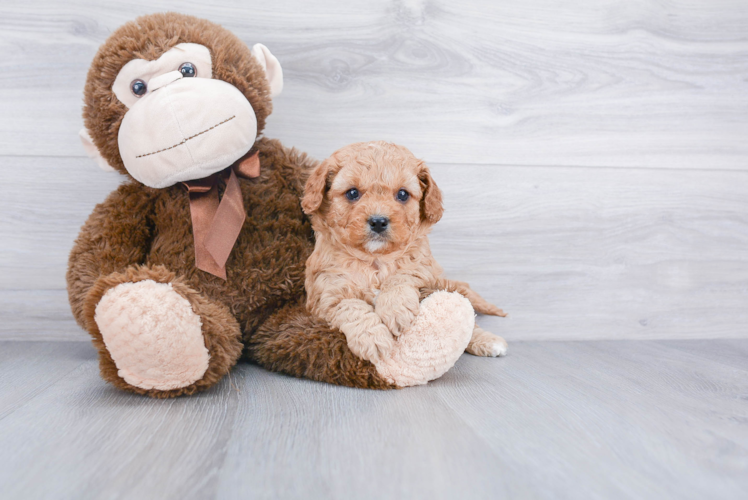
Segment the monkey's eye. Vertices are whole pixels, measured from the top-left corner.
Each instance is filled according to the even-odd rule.
[[[147,91],[147,85],[143,80],[137,79],[131,83],[131,90],[136,97],[142,97]]]
[[[404,189],[400,189],[397,194],[396,196],[397,200],[401,202],[405,202],[410,198],[410,194]]]
[[[355,201],[359,199],[360,198],[360,194],[357,188],[350,188],[345,194],[346,198],[351,201]]]
[[[184,62],[179,68],[179,70],[185,78],[191,77],[195,77],[197,73],[197,69],[193,64],[189,62]]]

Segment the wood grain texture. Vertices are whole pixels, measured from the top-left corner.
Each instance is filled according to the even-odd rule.
[[[263,41],[277,54],[285,68],[286,86],[275,107],[267,133],[321,158],[350,141],[384,138],[403,143],[430,163],[447,199],[447,214],[432,234],[434,252],[452,277],[469,281],[482,293],[511,313],[508,319],[483,318],[483,325],[511,339],[672,338],[735,338],[748,336],[748,208],[747,204],[748,60],[748,4],[740,1],[598,2],[576,0],[572,5],[543,0],[527,2],[304,2],[284,0],[263,7],[225,1],[136,4],[79,0],[58,2],[3,2],[0,6],[0,82],[0,262],[0,339],[86,339],[69,314],[64,286],[67,255],[81,223],[122,178],[99,172],[79,147],[81,93],[88,66],[99,44],[120,24],[143,13],[175,9],[221,22],[248,43]]]
[[[88,365],[96,359],[96,353],[91,346],[82,347],[81,343],[59,342],[2,342],[0,346],[0,402],[0,420],[55,384],[61,379]]]
[[[748,488],[748,340],[664,341],[513,342],[507,359],[487,359],[464,355],[452,371],[428,386],[388,392],[355,390],[290,378],[241,363],[223,383],[200,396],[162,401],[124,394],[107,386],[99,379],[93,349],[84,343],[1,343],[0,384],[0,487],[4,499],[67,498],[361,498],[470,498],[743,499]],[[29,393],[21,401],[15,396],[22,391],[7,377],[23,382]],[[726,350],[741,366],[721,361]]]
[[[547,167],[511,167],[433,164],[432,174],[444,193],[446,212],[431,234],[432,249],[450,277],[470,282],[480,293],[509,312],[509,318],[479,318],[481,325],[510,339],[679,338],[745,338],[748,327],[748,173],[735,171],[683,171],[648,169]],[[88,159],[64,158],[39,162],[34,158],[0,158],[0,169],[10,174],[10,182],[0,184],[0,198],[8,209],[0,214],[0,292],[0,339],[86,339],[85,335],[73,322],[67,303],[64,278],[68,252],[81,225],[97,202],[101,201],[122,177],[98,171]],[[33,168],[42,180],[32,192],[15,188]]]
[[[155,1],[145,3],[90,0],[48,0],[36,2],[4,1],[0,7],[0,78],[4,85],[0,100],[0,154],[83,156],[78,139],[82,89],[88,66],[98,46],[122,23],[149,12],[176,10],[220,22],[249,44],[262,41],[280,58],[286,79],[285,91],[278,99],[266,133],[323,158],[344,144],[361,140],[386,139],[404,143],[428,161],[516,165],[625,166],[665,168],[748,168],[748,37],[748,3],[741,0],[695,0],[622,2],[610,0],[496,2],[489,0],[454,2],[443,0],[308,2],[281,0],[272,3]]]

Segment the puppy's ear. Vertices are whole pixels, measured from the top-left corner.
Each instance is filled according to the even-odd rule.
[[[329,158],[317,166],[308,179],[305,185],[304,194],[301,204],[303,210],[305,214],[310,215],[317,211],[321,205],[323,201],[325,193],[329,189],[328,180],[334,164],[333,158]]]
[[[422,168],[418,175],[419,180],[423,191],[423,195],[421,201],[421,218],[429,223],[434,224],[440,220],[443,214],[442,194],[430,174],[429,168],[422,164]]]

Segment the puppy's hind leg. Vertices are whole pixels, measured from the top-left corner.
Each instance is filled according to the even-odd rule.
[[[493,357],[498,357],[507,355],[508,346],[506,341],[501,337],[486,331],[475,325],[471,339],[465,351],[476,356]]]
[[[483,299],[478,293],[471,289],[468,283],[444,278],[440,278],[435,288],[459,293],[467,298],[477,313],[503,317],[508,316],[503,310]],[[425,290],[422,290],[422,298],[423,296]]]

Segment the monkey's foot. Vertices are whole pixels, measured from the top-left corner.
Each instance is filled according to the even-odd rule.
[[[103,341],[117,368],[119,377],[132,386],[143,389],[170,390],[186,387],[201,379],[208,368],[210,356],[203,337],[201,317],[193,311],[189,301],[174,290],[171,283],[158,283],[149,279],[144,281],[122,283],[108,290],[101,299],[96,307],[94,319],[101,333]]]
[[[456,292],[436,291],[421,302],[419,313],[412,326],[398,338],[389,357],[375,364],[378,373],[395,385],[403,387],[423,384],[440,377],[450,369],[465,350],[471,338],[475,322],[474,311],[468,299]]]

